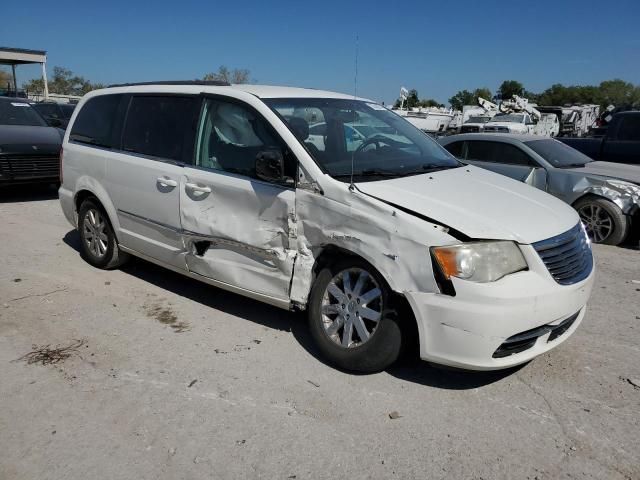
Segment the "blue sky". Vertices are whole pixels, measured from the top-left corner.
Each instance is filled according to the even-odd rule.
[[[501,0],[432,2],[428,1],[261,1],[156,1],[142,2],[111,0],[98,3],[55,1],[3,2],[0,35],[0,45],[47,50],[49,71],[56,65],[64,66],[93,81],[105,83],[197,78],[221,65],[250,69],[258,83],[313,87],[351,93],[354,89],[355,43],[358,36],[359,54],[358,94],[380,101],[394,101],[401,86],[417,89],[422,98],[432,97],[444,103],[458,90],[485,86],[494,91],[503,79],[517,79],[531,91],[541,91],[554,83],[593,84],[615,77],[640,84],[640,0],[591,1]],[[39,75],[37,67],[19,67],[19,81]]]

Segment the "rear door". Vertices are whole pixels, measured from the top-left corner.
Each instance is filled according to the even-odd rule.
[[[223,97],[206,98],[201,115],[194,165],[185,167],[183,181],[180,187],[180,215],[186,252],[186,261],[189,271],[243,289],[287,301],[296,249],[295,240],[295,195],[294,180],[297,163],[277,134],[260,114],[247,104]],[[288,183],[278,184],[266,182],[255,176],[255,160],[258,152],[279,148],[285,156],[287,175],[291,178]]]
[[[477,140],[466,140],[462,154],[466,162],[501,174],[543,190],[546,190],[546,171],[525,152],[516,146],[508,143],[492,141]]]
[[[120,225],[119,240],[123,245],[160,261],[184,269],[183,250],[179,210],[181,177],[184,171],[183,165],[192,157],[200,98],[196,96],[134,94],[128,97],[120,150],[109,154],[110,158],[106,166],[107,189],[117,211]]]

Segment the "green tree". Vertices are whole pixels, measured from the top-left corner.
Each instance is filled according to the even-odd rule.
[[[628,82],[626,82],[620,79],[615,79],[613,80],[603,81],[599,86],[601,98],[601,104],[604,106],[611,104],[616,106],[631,105],[637,104],[640,100],[638,97],[638,87]]]
[[[250,71],[247,69],[236,69],[230,70],[225,66],[223,65],[219,67],[217,72],[212,72],[205,74],[202,80],[207,81],[219,81],[234,84],[247,84],[250,80]]]
[[[484,87],[482,88],[477,88],[473,91],[464,90],[457,92],[454,96],[449,99],[449,102],[454,109],[458,110],[462,110],[463,106],[468,105],[477,105],[479,97],[489,100],[492,98],[491,92],[488,88]]]
[[[524,90],[523,84],[517,81],[513,80],[504,80],[498,89],[498,93],[501,99],[506,100],[511,99],[513,95],[523,96]]]
[[[63,67],[55,66],[53,69],[53,76],[48,79],[48,92],[63,95],[74,95],[81,96],[95,89],[105,87],[101,84],[94,84],[83,77],[74,75],[72,71]],[[44,92],[44,81],[40,78],[31,80],[23,84],[23,88],[30,92]]]
[[[453,96],[449,100],[450,105],[457,110],[462,110],[464,105],[468,105],[475,104],[476,100],[474,97],[473,92],[466,90],[459,91]]]

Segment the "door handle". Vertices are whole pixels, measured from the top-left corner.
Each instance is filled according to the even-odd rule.
[[[175,180],[165,177],[160,177],[158,178],[157,179],[157,183],[164,187],[175,187],[179,184]]]
[[[211,190],[212,191],[210,187],[206,186],[203,187],[193,183],[187,183],[186,182],[185,187],[192,191],[202,193],[211,193]]]

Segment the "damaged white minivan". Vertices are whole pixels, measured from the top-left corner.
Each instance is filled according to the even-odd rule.
[[[507,177],[460,163],[433,140],[387,108],[365,99],[311,89],[190,82],[160,82],[106,88],[86,95],[76,109],[65,136],[61,156],[63,178],[59,194],[64,215],[79,231],[83,257],[93,266],[112,269],[134,255],[215,286],[286,309],[307,309],[311,333],[323,357],[339,368],[368,372],[391,366],[404,348],[418,342],[422,360],[474,370],[501,369],[526,362],[565,341],[581,323],[593,284],[594,268],[591,248],[576,212],[558,199]]]

